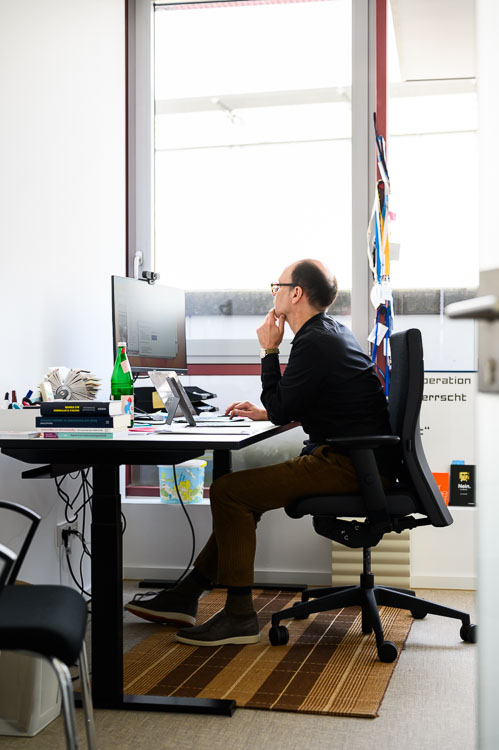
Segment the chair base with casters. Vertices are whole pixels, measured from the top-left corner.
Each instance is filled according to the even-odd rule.
[[[38,585],[28,586],[10,586],[3,587],[0,597],[0,651],[18,651],[46,658],[54,669],[60,686],[67,750],[75,750],[79,748],[74,706],[72,682],[69,666],[78,662],[80,673],[82,698],[88,747],[92,750],[97,748],[90,688],[88,664],[84,640],[87,618],[87,607],[83,597],[73,589],[63,586]]]
[[[416,597],[415,592],[409,590],[375,585],[371,567],[371,548],[363,548],[363,570],[360,576],[360,584],[307,590],[301,594],[302,602],[272,615],[272,624],[269,634],[270,643],[275,646],[287,644],[289,639],[288,629],[279,623],[286,618],[305,619],[311,614],[339,609],[351,606],[361,606],[362,618],[362,633],[368,635],[374,632],[379,660],[392,663],[397,657],[397,647],[393,642],[385,639],[377,606],[386,606],[410,611],[414,619],[423,619],[428,613],[461,620],[460,636],[463,640],[472,643],[476,642],[476,626],[471,624],[469,614],[429,601]]]

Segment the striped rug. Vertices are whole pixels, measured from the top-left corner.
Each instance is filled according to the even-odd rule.
[[[301,599],[296,592],[256,589],[254,593],[255,607],[259,615],[262,637],[260,644],[246,646],[196,647],[174,641],[175,627],[151,625],[151,635],[124,655],[125,693],[151,695],[233,699],[238,707],[372,718],[376,717],[396,662],[389,664],[378,661],[373,636],[362,635],[360,608],[352,607],[333,612],[311,615],[307,620],[281,621],[289,628],[290,638],[286,646],[272,647],[267,639],[271,614]],[[407,637],[413,620],[408,613],[384,607],[379,610],[386,639],[393,641],[400,650]],[[201,600],[197,623],[201,624],[224,607],[225,590],[216,589]]]

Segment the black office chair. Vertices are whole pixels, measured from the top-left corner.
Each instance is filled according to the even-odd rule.
[[[46,658],[55,670],[60,688],[65,725],[66,745],[68,750],[78,750],[78,739],[73,701],[72,678],[68,668],[78,660],[88,746],[92,750],[97,750],[86,651],[84,640],[88,615],[86,602],[82,596],[72,588],[59,585],[13,585],[18,572],[40,519],[37,514],[21,505],[0,500],[0,508],[8,509],[30,520],[30,527],[24,539],[18,557],[6,547],[0,547],[0,557],[4,564],[0,579],[0,651],[21,651]]]
[[[355,468],[360,488],[359,494],[310,497],[296,500],[284,509],[292,519],[311,514],[316,533],[352,548],[363,548],[363,568],[358,586],[341,586],[309,590],[302,593],[302,603],[273,614],[269,638],[272,645],[285,645],[289,638],[287,628],[279,624],[281,620],[291,617],[303,620],[311,614],[356,605],[362,608],[362,633],[369,634],[374,630],[379,660],[392,663],[397,656],[397,648],[393,642],[385,640],[377,605],[409,610],[414,618],[421,619],[429,613],[462,620],[460,635],[464,641],[475,643],[477,626],[470,624],[469,614],[418,598],[413,591],[376,585],[371,570],[371,548],[379,542],[385,533],[402,531],[424,525],[449,526],[453,520],[429,468],[422,447],[419,423],[419,415],[423,395],[424,373],[422,339],[418,328],[393,334],[390,339],[392,364],[389,403],[390,419],[393,435],[328,440],[329,445],[347,450]],[[373,451],[383,447],[393,450],[400,465],[399,478],[388,490],[384,490]],[[361,517],[366,520],[352,520]]]

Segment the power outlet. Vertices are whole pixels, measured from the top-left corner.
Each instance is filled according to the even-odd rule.
[[[64,547],[63,532],[64,530],[68,530],[77,531],[77,523],[76,521],[72,523],[62,522],[56,525],[56,548]],[[71,547],[72,535],[69,535],[67,547],[70,552]]]

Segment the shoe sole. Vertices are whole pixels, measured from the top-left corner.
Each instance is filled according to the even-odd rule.
[[[125,606],[125,610],[138,617],[152,622],[163,623],[170,623],[195,625],[197,619],[184,613],[174,612],[160,612],[142,607],[136,607],[130,604]]]
[[[218,640],[209,641],[190,638],[177,634],[175,637],[177,641],[190,645],[199,646],[217,646],[231,644],[242,645],[257,644],[261,639],[260,634],[251,636],[236,636]]]

